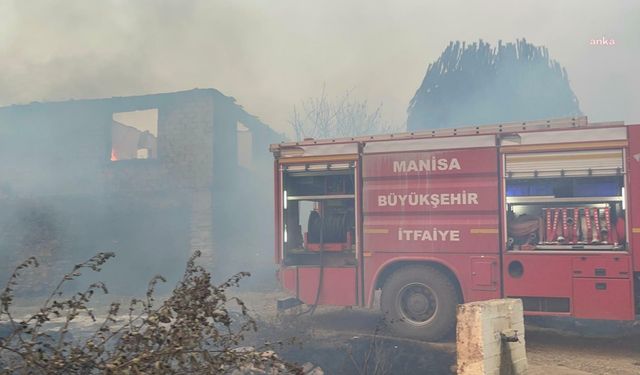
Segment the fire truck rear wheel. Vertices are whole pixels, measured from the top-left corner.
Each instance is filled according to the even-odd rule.
[[[435,268],[428,266],[409,266],[400,269],[393,273],[386,281],[383,286],[381,300],[381,306],[388,324],[393,332],[401,336],[432,341],[440,340],[453,331],[456,321],[456,307],[458,298],[455,286],[447,276]]]

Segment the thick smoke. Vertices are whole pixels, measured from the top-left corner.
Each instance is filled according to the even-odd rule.
[[[526,35],[547,46],[568,69],[585,113],[598,119],[637,119],[638,75],[631,75],[623,68],[638,60],[637,26],[629,21],[638,15],[638,6],[629,2],[626,9],[595,3],[586,8],[582,2],[568,1],[554,7],[532,1],[525,4],[501,1],[493,8],[483,3],[415,1],[400,5],[388,0],[374,4],[361,0],[346,2],[333,0],[312,4],[291,0],[279,2],[231,2],[200,0],[169,1],[142,0],[133,2],[68,0],[62,5],[51,1],[12,0],[0,2],[0,105],[32,102],[119,96],[175,91],[197,87],[213,87],[237,98],[245,108],[279,131],[290,130],[287,121],[293,104],[316,94],[325,81],[334,91],[329,96],[352,89],[371,103],[382,103],[392,123],[404,123],[406,105],[424,73],[425,61],[435,61],[446,40],[498,39]],[[33,192],[15,187],[15,181],[0,184],[0,197],[25,196],[30,198],[17,208],[19,216],[4,208],[16,227],[0,246],[43,246],[49,237],[67,238],[51,245],[55,248],[68,248],[68,241],[96,238],[89,228],[97,226],[112,227],[114,232],[130,231],[131,236],[145,241],[139,232],[116,221],[60,220],[60,209],[73,206],[63,201],[48,205],[30,197]],[[38,172],[29,175],[32,185],[48,189],[58,188],[40,181],[68,181],[67,174],[83,158],[77,154],[62,162],[69,167],[60,172],[58,154],[41,145],[57,144],[61,150],[69,141],[60,130],[64,122],[42,129],[35,122],[28,126],[8,125],[0,134],[9,144],[8,130],[20,132],[22,138],[2,150],[5,160],[36,164],[33,160],[49,160],[33,166]],[[109,216],[110,206],[90,201],[81,206],[93,218]],[[590,38],[615,37],[617,42],[614,48],[589,46]],[[579,7],[585,16],[568,18],[559,14]],[[29,228],[21,222],[31,223],[44,237],[28,237]],[[77,251],[99,250],[89,241]],[[265,147],[255,151],[265,158],[272,158]],[[72,121],[84,122],[76,130],[87,131],[85,120],[80,117]],[[183,212],[171,218],[183,224]],[[114,245],[105,237],[103,250]],[[501,22],[496,22],[496,8],[500,9]],[[43,212],[34,212],[33,207],[43,207]],[[49,117],[31,111],[31,116]]]
[[[424,75],[427,63],[435,61],[448,41],[459,40],[511,40],[523,36],[538,45],[545,45],[569,72],[573,89],[580,99],[581,108],[591,119],[600,121],[621,119],[631,122],[640,120],[638,107],[640,76],[631,74],[640,56],[639,5],[635,0],[610,4],[602,2],[586,4],[577,0],[554,2],[497,0],[490,6],[483,2],[410,0],[401,4],[388,0],[375,2],[356,0],[346,2],[334,0],[311,3],[296,0],[236,2],[214,0],[64,1],[64,7],[57,2],[34,0],[7,0],[0,3],[0,105],[45,101],[133,95],[212,87],[234,96],[248,109],[277,130],[293,134],[287,122],[293,105],[316,94],[325,81],[331,98],[353,88],[360,98],[372,103],[383,103],[385,116],[394,124],[405,123],[407,105]],[[589,40],[603,37],[616,39],[616,46],[591,46]]]

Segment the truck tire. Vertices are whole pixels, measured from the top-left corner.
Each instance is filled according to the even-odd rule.
[[[436,341],[443,338],[453,331],[456,321],[456,308],[458,301],[458,295],[455,287],[449,278],[436,268],[429,266],[408,266],[395,271],[386,281],[383,286],[381,300],[381,307],[388,325],[394,333],[400,336],[431,341]]]

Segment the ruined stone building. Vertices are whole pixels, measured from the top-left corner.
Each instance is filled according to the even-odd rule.
[[[180,92],[139,96],[16,105],[0,108],[0,263],[2,273],[28,255],[36,255],[53,269],[76,263],[100,251],[116,251],[115,265],[105,268],[104,273],[111,283],[126,292],[133,282],[145,288],[148,278],[158,273],[177,277],[192,250],[199,249],[205,253],[201,262],[225,276],[240,270],[255,270],[271,264],[272,230],[272,162],[267,146],[280,140],[281,136],[247,112],[231,98],[213,89],[197,89]]]

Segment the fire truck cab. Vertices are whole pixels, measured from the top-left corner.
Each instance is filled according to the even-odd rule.
[[[640,254],[633,253],[640,250],[640,197],[636,195],[640,188],[640,126],[620,123],[588,123],[586,117],[340,139],[310,140],[272,145],[275,186],[275,255],[282,287],[307,305],[374,306],[377,299],[393,330],[402,336],[438,340],[454,328],[456,304],[505,297],[522,299],[526,315],[552,315],[591,319],[632,320],[640,313]]]

